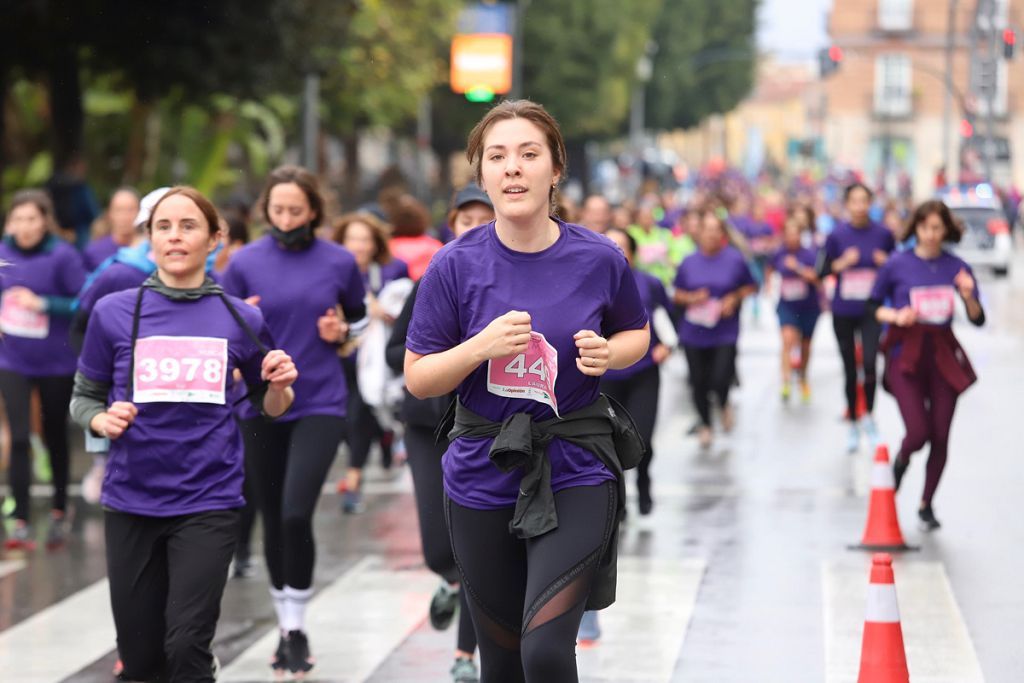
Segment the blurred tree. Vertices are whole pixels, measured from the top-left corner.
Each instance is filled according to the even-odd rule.
[[[704,0],[665,0],[654,28],[654,39],[658,47],[653,62],[653,76],[647,88],[646,107],[647,128],[666,130],[692,127],[710,115],[731,110],[747,95],[753,84],[756,59],[755,41],[757,0],[733,0],[729,2],[708,2]]]

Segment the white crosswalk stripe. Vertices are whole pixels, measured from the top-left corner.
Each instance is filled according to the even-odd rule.
[[[896,558],[894,564],[898,605],[911,680],[917,683],[982,683],[984,679],[971,639],[954,596],[942,563]],[[871,557],[866,556],[859,561],[851,560],[825,562],[823,568],[823,584],[825,619],[826,683],[852,683],[857,680]]]

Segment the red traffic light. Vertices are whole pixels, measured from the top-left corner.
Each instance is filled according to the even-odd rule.
[[[972,123],[967,119],[962,119],[960,123],[960,132],[961,136],[965,138],[969,138],[973,137],[974,129]]]
[[[841,62],[843,58],[843,51],[838,45],[834,45],[829,48],[828,53],[829,58],[834,62],[837,63]]]
[[[1015,45],[1016,41],[1016,32],[1012,29],[1005,29],[1003,33],[1003,42],[1007,45]]]

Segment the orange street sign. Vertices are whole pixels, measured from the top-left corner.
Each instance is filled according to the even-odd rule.
[[[455,36],[452,42],[450,79],[453,92],[464,93],[475,88],[485,87],[496,93],[507,93],[512,87],[513,47],[512,37],[507,34],[462,34]]]

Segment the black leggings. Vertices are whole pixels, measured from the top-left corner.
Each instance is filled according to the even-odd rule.
[[[465,508],[448,499],[447,511],[454,552],[467,592],[480,649],[482,683],[573,683],[578,681],[575,654],[576,638],[597,565],[614,528],[617,496],[615,481],[595,486],[574,487],[555,493],[559,527],[541,536],[523,541],[508,533],[514,509],[482,510]]]
[[[708,347],[683,346],[689,369],[689,377],[694,401],[702,426],[711,427],[711,402],[708,394],[714,393],[719,407],[724,408],[727,403],[729,392],[735,378],[736,344]]]
[[[68,413],[73,387],[73,376],[31,377],[8,371],[0,371],[0,392],[3,396],[11,432],[10,484],[16,505],[14,515],[18,519],[27,521],[29,517],[31,473],[30,442],[30,400],[32,388],[37,388],[41,399],[43,436],[50,454],[50,464],[52,469],[54,490],[52,508],[62,512],[66,509],[69,472]]]
[[[211,645],[220,613],[220,605],[234,548],[238,514],[233,509],[162,518],[135,515],[105,510],[105,535],[110,595],[117,636],[117,649],[124,666],[123,679],[137,681],[157,679],[177,683],[205,683],[213,681]]]
[[[867,313],[862,316],[849,316],[833,315],[833,326],[844,368],[845,380],[845,393],[847,401],[848,419],[852,422],[857,421],[857,388],[858,372],[856,358],[856,333],[859,329],[862,348],[864,379],[864,389],[868,414],[873,413],[877,382],[876,376],[877,360],[881,330],[881,325],[871,313]]]
[[[642,496],[650,494],[650,480],[649,469],[653,454],[653,437],[658,412],[660,381],[660,369],[656,364],[625,379],[615,380],[601,379],[601,391],[619,401],[632,416],[646,447],[646,452],[637,469],[637,484]]]
[[[263,522],[265,557],[272,585],[280,591],[285,585],[302,590],[311,587],[315,560],[315,548],[312,519],[323,484],[345,432],[346,422],[344,418],[333,416],[306,416],[290,422],[270,422],[261,417],[240,422],[246,453],[246,476],[252,478],[252,487]]]
[[[436,445],[433,429],[410,425],[406,430],[404,438],[408,455],[408,462],[412,475],[425,563],[430,570],[451,584],[460,581],[444,514],[443,475],[441,461],[447,445]],[[459,590],[460,609],[456,648],[462,652],[474,653],[477,643],[465,590]]]
[[[384,430],[379,423],[372,409],[364,401],[358,387],[355,360],[343,359],[342,363],[348,389],[347,408],[349,427],[347,437],[349,452],[349,467],[362,470],[367,462],[372,443],[377,440],[381,445],[382,455],[382,465],[386,468],[390,468],[392,461],[392,433]]]

